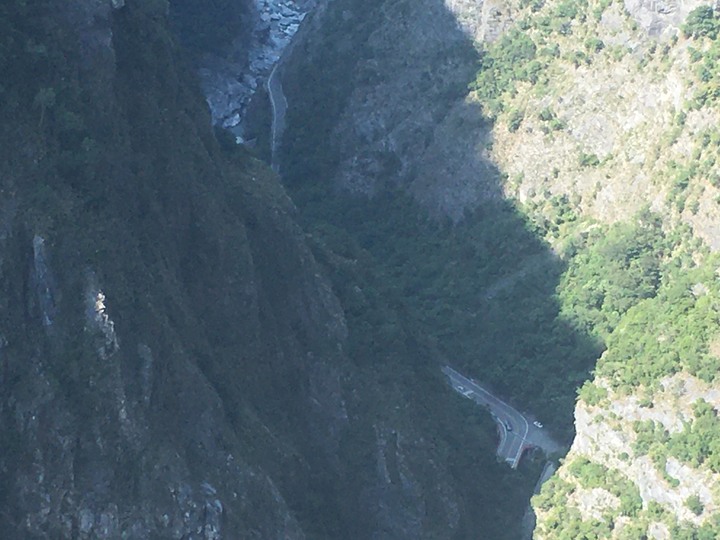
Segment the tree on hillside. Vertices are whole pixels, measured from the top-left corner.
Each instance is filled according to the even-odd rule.
[[[684,36],[695,38],[706,36],[712,39],[716,39],[720,28],[719,22],[712,7],[704,5],[698,7],[690,12],[682,29]]]

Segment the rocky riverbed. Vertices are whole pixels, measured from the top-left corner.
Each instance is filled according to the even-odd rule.
[[[252,96],[258,88],[262,86],[307,14],[316,5],[316,0],[255,0],[251,9],[252,30],[249,45],[237,39],[223,54],[208,54],[202,60],[199,71],[202,87],[211,110],[213,124],[227,128],[231,128],[242,142],[245,111]]]

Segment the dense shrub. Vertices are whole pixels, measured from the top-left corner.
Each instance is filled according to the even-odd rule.
[[[713,40],[717,38],[720,25],[712,7],[708,5],[703,5],[696,8],[689,13],[686,19],[685,23],[682,27],[682,31],[685,36],[694,38],[707,37]]]

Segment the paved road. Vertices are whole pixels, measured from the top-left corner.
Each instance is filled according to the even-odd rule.
[[[271,104],[272,111],[271,128],[271,166],[275,172],[279,172],[279,166],[277,162],[277,151],[280,139],[284,130],[285,124],[285,116],[288,105],[287,100],[284,94],[278,71],[281,61],[280,59],[274,66],[266,83],[266,88]]]
[[[532,423],[535,419],[520,412],[488,391],[476,382],[466,377],[448,366],[441,368],[452,387],[464,396],[489,409],[493,418],[498,425],[500,439],[496,453],[513,468],[517,468],[524,451],[531,447],[540,447],[548,455],[562,449],[562,445],[551,439],[544,429],[538,428]]]

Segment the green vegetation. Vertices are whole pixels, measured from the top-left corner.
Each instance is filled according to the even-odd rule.
[[[140,496],[150,509],[152,495],[137,493],[138,484],[155,485],[157,476],[145,468],[134,443],[141,444],[150,467],[154,467],[156,446],[182,464],[188,450],[186,478],[202,478],[217,487],[228,509],[222,525],[240,537],[250,537],[224,484],[231,481],[223,470],[256,471],[269,475],[310,538],[367,538],[371,527],[357,511],[376,502],[366,494],[377,485],[375,423],[383,422],[400,431],[416,477],[411,479],[423,500],[397,503],[398,509],[422,504],[423,518],[446,534],[445,493],[435,493],[434,478],[454,476],[452,499],[485,512],[460,510],[459,538],[482,526],[496,538],[513,538],[507,523],[519,523],[538,472],[535,462],[514,475],[494,457],[495,427],[488,416],[447,390],[428,344],[407,321],[398,292],[389,293],[385,278],[372,263],[361,267],[339,256],[369,258],[367,250],[331,228],[308,238],[296,223],[297,212],[272,173],[241,148],[213,136],[203,99],[189,83],[162,14],[168,3],[131,0],[112,17],[113,57],[80,71],[73,29],[55,26],[53,3],[17,1],[0,4],[0,69],[4,72],[0,116],[6,129],[0,135],[3,170],[2,190],[18,201],[9,216],[3,199],[3,227],[13,227],[8,252],[18,264],[3,264],[0,299],[3,334],[14,344],[10,356],[2,348],[2,385],[9,396],[37,394],[40,383],[51,407],[59,404],[63,434],[75,439],[69,451],[108,442],[108,450],[96,458],[114,484],[107,488],[124,512]],[[37,315],[28,279],[34,232],[48,237],[63,291],[56,341],[51,342],[30,323]],[[120,364],[130,392],[135,392],[139,343],[150,343],[158,375],[140,443],[118,432],[116,408]],[[99,362],[93,332],[84,332],[83,288],[89,267],[97,273],[108,296],[111,313],[126,341],[114,361]],[[29,468],[37,447],[27,450],[4,409],[2,423],[11,427],[0,440],[0,502],[9,515],[0,517],[3,529],[22,502],[5,487],[15,485],[6,465]],[[325,331],[332,317],[344,317],[327,291],[306,243],[312,243],[317,258],[330,270],[351,329],[346,352]],[[325,392],[347,396],[348,423],[334,423],[301,404]],[[257,522],[274,523],[270,504],[252,501]],[[226,469],[209,466],[215,454],[238,459]],[[398,493],[405,497],[396,461],[389,460]],[[509,505],[498,508],[494,500],[496,487],[502,486]],[[216,451],[204,451],[196,438],[202,430]],[[203,415],[197,431],[185,429],[199,409]],[[72,468],[79,475],[85,471],[84,449]],[[334,380],[325,370],[338,374],[337,388],[316,388]],[[128,395],[128,408],[138,406],[138,395]],[[336,434],[325,433],[327,425],[343,425]],[[251,485],[244,494],[254,498],[260,489]]]
[[[633,449],[637,456],[647,455],[653,449],[658,447],[662,449],[669,439],[669,433],[661,423],[650,420],[643,422],[635,422],[634,429],[637,436]]]
[[[642,500],[635,485],[618,471],[608,469],[601,465],[593,463],[584,458],[578,458],[567,467],[584,489],[603,488],[620,499],[619,508],[606,510],[600,519],[592,518],[584,520],[578,509],[567,504],[567,498],[573,495],[575,489],[574,484],[562,479],[556,475],[543,485],[541,492],[532,499],[532,504],[535,509],[543,513],[540,529],[548,538],[568,540],[582,539],[593,540],[612,537],[615,520],[621,515],[634,517],[636,522],[642,507]],[[643,537],[634,535],[633,528],[628,528],[621,537],[631,540]],[[638,528],[644,531],[646,526]]]
[[[374,419],[387,418],[401,401],[420,407],[401,428],[415,434],[412,418],[440,438],[431,443],[454,477],[465,480],[456,489],[481,510],[463,517],[463,532],[482,529],[494,538],[511,537],[537,470],[533,463],[514,477],[493,461],[493,422],[472,404],[445,391],[437,367],[447,361],[493,385],[500,393],[539,415],[558,434],[570,438],[575,391],[590,405],[602,405],[609,391],[587,380],[598,356],[608,348],[595,373],[622,394],[645,388],[641,406],[650,407],[659,379],[682,370],[716,383],[720,362],[708,346],[720,326],[720,290],[715,273],[719,259],[702,251],[684,228],[670,229],[648,210],[610,227],[583,218],[572,196],[547,194],[523,208],[502,200],[497,189],[458,225],[430,215],[401,189],[382,188],[370,201],[340,196],[330,183],[337,159],[332,143],[333,124],[353,86],[353,72],[373,53],[367,43],[381,14],[359,1],[347,2],[352,15],[364,14],[348,54],[326,46],[302,74],[313,83],[298,89],[287,177],[314,255],[330,277],[350,329],[345,353],[361,374],[352,382],[363,403],[350,405],[356,427],[340,440],[343,472],[311,479],[292,462],[281,475],[292,506],[307,530],[319,537],[339,537],[357,494],[370,483],[374,462]],[[117,111],[92,110],[92,96],[79,85],[59,29],[40,27],[47,4],[16,1],[0,5],[0,54],[2,111],[8,126],[19,118],[54,146],[43,149],[41,177],[18,187],[34,203],[25,209],[28,230],[41,229],[80,246],[78,259],[67,261],[66,273],[81,276],[85,267],[106,261],[113,301],[133,314],[142,301],[179,319],[172,333],[193,336],[203,357],[200,368],[225,400],[235,395],[235,385],[263,405],[260,424],[292,425],[292,400],[268,403],[255,379],[275,380],[278,365],[256,359],[299,356],[319,346],[300,320],[275,321],[273,307],[284,306],[296,268],[282,259],[305,240],[298,227],[262,218],[269,206],[282,216],[295,214],[273,178],[242,150],[215,140],[208,129],[191,142],[169,141],[168,133],[187,133],[200,109],[179,83],[169,51],[173,39],[152,22],[168,8],[165,1],[138,3],[118,15],[114,36],[118,46]],[[572,34],[589,13],[598,20],[608,4],[566,0],[553,6],[534,0],[527,6],[534,13],[484,51],[473,87],[489,116],[504,119],[512,132],[536,115],[547,134],[565,128],[551,106],[536,112],[507,105],[522,84],[540,93],[548,83],[547,66],[560,56],[580,67],[606,48],[595,36],[564,50],[547,36]],[[534,500],[557,539],[608,538],[618,515],[637,517],[618,537],[640,539],[648,518],[668,519],[658,504],[643,510],[637,487],[619,472],[581,458],[567,466],[582,488],[605,488],[621,501],[618,510],[588,521],[564,504],[574,485],[555,476]],[[670,434],[657,422],[636,423],[635,455],[648,455],[672,486],[679,482],[665,473],[668,456],[720,473],[720,421],[714,408],[702,401],[695,405],[695,417],[680,433]],[[88,414],[89,382],[108,377],[82,340],[63,344],[62,360],[48,370],[52,382],[80,414]],[[669,164],[670,196],[679,210],[693,207],[692,181],[701,177],[720,185],[716,162],[720,131],[708,128],[693,151],[691,164]],[[199,25],[188,44],[197,52],[219,47],[238,21],[225,20],[220,32],[209,32],[228,3],[219,0],[174,18],[181,29]],[[695,100],[696,108],[719,97],[720,51],[714,44],[690,52],[700,84]],[[222,329],[238,314],[214,309],[226,305],[253,305],[272,329],[262,334],[261,344]],[[236,273],[250,260],[268,291],[258,299],[223,302],[243,276]],[[693,40],[716,39],[719,30],[715,14],[698,8],[682,30]],[[251,436],[249,455],[273,468],[272,459],[263,455],[271,446],[252,439],[263,430],[246,427],[245,402],[229,400],[227,409]],[[714,523],[697,529],[673,524],[673,538],[717,538]],[[281,395],[300,393],[297,372],[282,373]],[[395,185],[399,161],[390,153],[383,162],[386,185]],[[181,282],[191,289],[191,301],[154,293],[155,288],[178,291]],[[598,155],[581,153],[576,164],[582,169],[602,167]],[[681,134],[688,116],[680,110],[669,138],[673,144]],[[493,506],[492,487],[505,487],[507,507]],[[343,33],[349,16],[329,21],[329,32]],[[190,259],[164,249],[179,237]],[[690,496],[686,506],[698,516],[705,511],[701,500]],[[170,96],[181,119],[168,118],[162,111]],[[426,508],[428,519],[442,524],[441,508]],[[212,188],[229,207],[204,201]],[[150,321],[127,318],[141,336]],[[212,276],[222,287],[196,281],[199,274]],[[132,142],[108,135],[109,128],[131,135]],[[240,377],[229,367],[239,365],[253,377]],[[15,453],[14,442],[2,441],[1,451]],[[393,478],[399,480],[397,459],[389,464]],[[117,268],[140,279],[130,285]],[[220,253],[240,253],[226,265]],[[190,304],[208,316],[190,317]],[[81,313],[82,306],[66,305],[70,313]],[[183,259],[169,271],[167,261]],[[90,232],[72,232],[78,223]]]
[[[619,499],[620,503],[617,515],[636,516],[642,508],[642,500],[637,486],[618,470],[610,470],[602,465],[581,457],[572,462],[568,467],[568,471],[577,479],[580,485],[587,489],[600,488],[604,489]]]
[[[592,37],[585,41],[585,48],[590,52],[599,52],[606,47],[603,41],[596,37]]]
[[[564,315],[580,330],[606,340],[617,326],[625,313],[643,299],[654,297],[660,282],[664,258],[673,242],[665,237],[659,217],[648,212],[642,212],[633,222],[616,224],[608,228],[597,227],[586,233],[568,248],[575,253],[559,287]]]
[[[513,271],[515,254],[511,247],[524,250],[529,256],[541,258],[544,249],[512,206],[501,203],[483,205],[459,228],[432,217],[403,191],[390,188],[400,167],[395,157],[389,153],[380,183],[383,187],[371,200],[340,195],[331,183],[339,156],[331,133],[349,94],[368,81],[354,77],[372,77],[367,68],[382,59],[373,58],[368,35],[378,27],[384,15],[366,2],[347,0],[342,6],[357,16],[352,19],[328,12],[327,30],[315,38],[328,45],[317,48],[316,55],[288,76],[286,92],[291,92],[298,105],[289,112],[284,164],[284,180],[301,214],[303,226],[311,236],[312,252],[331,278],[334,291],[341,300],[349,331],[346,354],[374,380],[393,390],[386,395],[379,393],[371,408],[378,411],[393,410],[389,396],[412,379],[417,381],[414,392],[422,396],[449,394],[438,370],[442,362],[486,372],[488,381],[498,381],[509,387],[525,379],[524,369],[535,360],[528,349],[523,366],[502,382],[503,365],[490,360],[500,342],[493,340],[489,350],[478,351],[478,344],[488,344],[489,333],[501,332],[509,338],[517,332],[515,321],[530,326],[523,313],[506,313],[514,320],[485,325],[486,303],[502,308],[496,300],[486,298],[486,286]],[[517,529],[507,524],[518,523],[538,472],[534,463],[517,478],[494,457],[495,430],[488,416],[463,398],[464,409],[452,410],[443,398],[433,405],[424,400],[429,418],[448,418],[443,447],[454,472],[464,479],[453,486],[478,510],[467,513],[464,531],[485,530],[494,538],[516,538]],[[558,360],[584,365],[576,371],[585,373],[592,354],[569,347]],[[468,429],[450,429],[452,423],[480,413],[482,420],[477,429],[477,437],[468,437]],[[563,426],[568,429],[574,395],[561,385],[551,389],[569,404]],[[517,503],[497,505],[492,499],[493,485],[505,486],[507,497]],[[542,296],[549,291],[546,285],[526,307],[552,310],[552,306],[542,306]],[[466,82],[458,91],[444,89],[441,98],[450,102],[466,88]],[[331,45],[338,34],[354,46],[339,50]],[[472,55],[463,48],[453,51],[452,59],[472,60]],[[572,340],[558,328],[557,337],[547,338],[538,332],[530,339]],[[428,59],[428,85],[435,84],[431,61],[446,62],[439,57]],[[506,363],[517,354],[500,350]],[[411,2],[401,2],[408,9],[416,9]],[[552,262],[547,269],[554,274]]]
[[[715,380],[720,366],[720,360],[708,352],[708,341],[715,336],[719,317],[714,298],[717,293],[715,281],[712,277],[714,271],[710,262],[699,268],[688,267],[689,260],[682,256],[673,259],[672,264],[666,268],[656,295],[643,301],[629,310],[607,341],[609,349],[603,361],[597,367],[598,373],[609,378],[615,387],[625,392],[640,385],[651,388],[660,378],[684,370],[709,382]]]
[[[720,44],[716,38],[720,24],[709,6],[701,6],[695,10],[688,17],[684,32],[695,40],[713,40],[702,51],[692,47],[688,48],[689,59],[695,66],[695,75],[697,79],[696,89],[691,106],[696,109],[716,103],[720,95],[718,87],[720,83]],[[707,15],[709,10],[709,19]]]
[[[697,495],[691,495],[686,501],[686,505],[694,514],[699,516],[704,511],[704,506],[700,499]]]
[[[608,395],[608,392],[605,388],[601,387],[589,380],[588,379],[580,388],[577,396],[589,405],[594,406],[599,405],[604,402]]]
[[[546,124],[542,126],[543,132],[547,134],[552,131],[562,131],[565,127],[565,123],[557,117],[554,111],[550,107],[546,107],[538,113],[538,119]]]
[[[717,539],[720,532],[720,519],[711,519],[698,527],[687,523],[679,524],[674,516],[656,501],[650,501],[644,510],[637,487],[618,471],[610,470],[585,458],[578,458],[567,466],[567,471],[586,489],[603,488],[620,499],[620,506],[614,510],[606,510],[600,519],[582,519],[578,509],[567,505],[567,498],[572,496],[575,490],[574,484],[556,476],[544,484],[540,494],[533,497],[532,503],[534,508],[544,513],[539,529],[549,538],[561,538],[569,540],[576,538],[591,540],[618,538],[625,540],[635,540],[646,537],[648,527],[651,522],[660,522],[668,526],[672,539],[703,540]],[[687,498],[686,505],[696,515],[702,514],[704,506],[699,498],[694,495]],[[632,517],[631,522],[622,522],[622,528],[615,529],[621,515]]]
[[[508,129],[512,132],[517,131],[522,122],[524,118],[524,114],[523,111],[516,109],[511,109],[508,114]]]
[[[538,113],[538,118],[542,121],[546,121],[544,122],[550,121],[556,117],[554,112],[553,111],[550,107],[546,107],[539,112],[541,113]]]
[[[583,168],[590,167],[596,167],[600,164],[600,160],[596,154],[589,154],[581,152],[579,156],[578,161],[579,166]]]
[[[602,538],[609,538],[612,532],[612,523],[610,520],[594,519],[583,519],[579,511],[574,507],[557,510],[553,510],[543,517],[543,528],[552,531],[552,538],[559,540],[592,540]]]
[[[683,524],[673,523],[670,528],[670,537],[674,540],[716,540],[720,535],[720,524],[716,520],[704,524],[700,527],[696,527],[690,524]]]
[[[534,84],[538,82],[545,67],[544,63],[536,59],[537,47],[531,38],[525,32],[515,29],[504,34],[494,45],[482,54],[481,61],[481,66],[475,81],[470,85],[470,89],[476,91],[486,109],[487,114],[492,117],[497,116],[504,108],[502,98],[503,94],[514,91],[516,83],[520,81],[526,81]]]
[[[583,10],[587,5],[587,1],[567,0],[563,0],[557,3],[554,9],[553,15],[558,19],[567,21],[572,20],[578,17],[578,15],[582,14]]]
[[[318,135],[295,136],[288,164],[287,182],[315,239],[343,258],[324,256],[331,268],[340,260],[361,261],[377,275],[371,287],[356,283],[357,277],[337,268],[336,286],[352,309],[351,340],[357,355],[374,360],[404,357],[402,339],[397,338],[398,316],[385,311],[368,312],[369,298],[384,299],[402,310],[402,318],[413,334],[429,340],[438,358],[448,358],[544,416],[559,419],[559,410],[571,411],[574,397],[566,389],[583,385],[591,365],[608,344],[622,342],[597,369],[599,374],[608,374],[614,388],[655,381],[659,373],[672,373],[675,361],[627,350],[635,343],[653,340],[655,336],[615,331],[641,312],[653,320],[658,313],[644,311],[658,296],[657,309],[677,310],[667,298],[670,274],[686,267],[680,246],[689,239],[686,233],[666,234],[658,217],[647,211],[627,222],[607,227],[582,221],[567,197],[549,195],[544,201],[520,210],[505,204],[485,204],[455,227],[436,222],[403,193],[382,192],[370,201],[339,197],[325,183],[329,175],[318,168],[299,167],[303,153],[317,156],[323,171],[332,171],[332,155],[325,156],[327,145],[310,139]],[[536,67],[561,53],[555,43],[536,44],[533,34],[515,28],[483,52],[477,77],[471,86],[491,116],[499,114],[520,82],[537,85],[543,77]],[[317,134],[326,133],[333,114],[320,114],[319,110],[340,108],[346,88],[322,85],[310,95],[298,92],[302,103],[296,110],[294,123]],[[563,25],[584,18],[587,4],[567,1],[554,8]],[[562,238],[561,259],[552,261],[539,237]],[[580,396],[597,405],[606,397],[607,391],[588,383]],[[549,106],[536,115],[551,130],[561,129],[562,124]],[[545,379],[542,388],[530,388],[524,381],[543,379],[534,374],[549,371],[564,374],[556,382]],[[509,130],[518,129],[526,115],[521,109],[505,110]],[[601,159],[595,154],[580,154],[579,167],[601,167]],[[589,39],[584,45],[589,52],[600,52],[605,44]],[[341,74],[350,68],[331,56],[329,65]],[[369,338],[371,328],[382,328],[384,339]],[[552,32],[569,33],[570,27],[560,25]],[[687,360],[700,372],[702,362]],[[665,345],[675,347],[678,343],[668,339]],[[533,29],[545,23],[532,20]],[[569,428],[570,416],[561,421]],[[641,357],[649,361],[628,361]]]
[[[695,420],[690,424],[685,426],[683,431],[669,437],[668,450],[671,455],[695,467],[706,466],[714,473],[720,473],[720,421],[716,410],[704,400],[700,400],[694,406]]]
[[[392,360],[414,364],[416,360],[405,353],[397,333],[399,318],[385,308],[379,312],[368,311],[372,304],[382,299],[401,310],[404,322],[418,338],[427,340],[439,362],[446,358],[498,387],[504,395],[530,403],[537,413],[570,428],[574,389],[586,378],[588,368],[599,353],[598,344],[570,331],[553,297],[554,278],[559,272],[559,262],[548,255],[533,233],[533,226],[508,205],[489,204],[480,208],[461,225],[450,227],[423,216],[424,211],[407,197],[398,193],[379,195],[370,201],[334,199],[307,189],[295,191],[295,198],[305,210],[315,238],[338,256],[323,255],[321,259],[332,264],[335,286],[347,305],[355,354],[374,363]],[[552,369],[565,372],[568,379],[547,380],[542,388],[527,384],[535,370]],[[338,265],[342,261],[360,261],[377,276],[371,284],[357,282],[357,276],[347,271],[355,266]],[[515,249],[524,253],[526,270],[519,273]],[[382,334],[373,333],[373,329],[383,329]]]
[[[685,36],[694,38],[707,37],[711,39],[716,39],[720,30],[720,24],[713,8],[708,5],[702,5],[692,10],[687,17],[682,27],[682,31]]]

